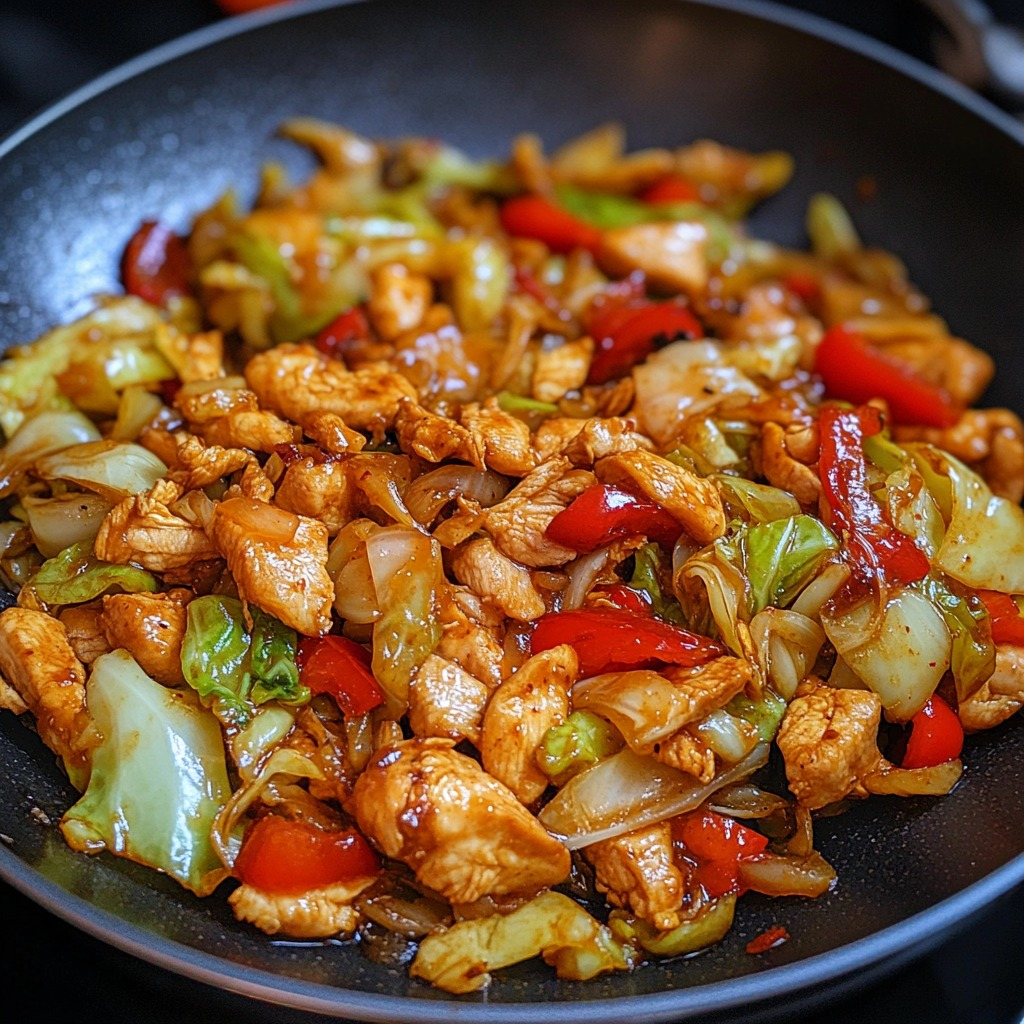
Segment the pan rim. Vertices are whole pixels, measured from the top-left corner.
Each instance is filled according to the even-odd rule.
[[[235,994],[318,1013],[353,1016],[366,1021],[393,1022],[410,1014],[418,1021],[441,1022],[456,1018],[477,1024],[513,1019],[520,1022],[549,1022],[559,1017],[560,1003],[464,1003],[447,1000],[434,1001],[337,988],[238,964],[141,928],[62,888],[7,849],[0,848],[0,878],[54,914],[82,931],[155,966]],[[753,1005],[843,979],[892,957],[892,969],[951,935],[953,931],[1024,880],[1024,853],[952,896],[894,925],[838,948],[754,974],[686,989],[566,1002],[564,1011],[580,1024],[605,1024],[628,1012],[639,1022],[651,1022]],[[960,84],[892,47],[810,13],[789,9],[767,0],[672,0],[684,6],[723,10],[785,27],[838,46],[880,64],[937,92],[1024,147],[1024,124]],[[15,154],[20,145],[87,102],[155,68],[265,25],[373,0],[303,0],[208,25],[131,59],[53,102],[0,140],[0,162]]]

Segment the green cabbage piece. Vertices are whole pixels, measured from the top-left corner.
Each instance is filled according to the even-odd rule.
[[[710,902],[697,917],[684,921],[674,929],[666,932],[660,932],[646,920],[636,918],[621,910],[614,910],[609,918],[608,925],[615,937],[627,944],[640,947],[650,953],[660,956],[678,956],[695,952],[719,941],[727,934],[733,923],[736,900],[735,894],[728,894]]]
[[[603,758],[615,753],[624,746],[624,741],[618,730],[604,718],[587,710],[580,709],[572,712],[563,723],[551,727],[545,734],[538,748],[536,756],[538,766],[557,785],[562,785],[572,777]]]
[[[860,238],[846,208],[838,198],[828,193],[817,193],[811,197],[806,214],[806,227],[812,249],[816,255],[831,261],[856,252],[861,248]]]
[[[634,567],[629,586],[645,593],[650,601],[652,609],[659,618],[675,624],[684,624],[684,611],[670,590],[667,595],[662,584],[663,575],[669,572],[665,555],[657,542],[648,542],[634,552]]]
[[[149,677],[126,650],[115,650],[95,660],[86,691],[90,713],[103,738],[92,752],[90,777],[84,794],[62,819],[61,828],[70,846],[80,850],[104,849],[166,873],[200,896],[209,894],[227,874],[209,839],[213,821],[231,794],[221,730],[215,718],[203,709],[189,691],[166,688]]]
[[[757,700],[752,699],[742,692],[731,698],[724,707],[727,712],[748,722],[756,728],[761,741],[769,742],[774,738],[786,710],[787,704],[783,698],[769,689],[763,689],[761,697]]]
[[[950,665],[959,702],[966,701],[977,692],[994,671],[996,658],[995,645],[992,640],[988,612],[979,598],[973,594],[958,593],[949,583],[931,574],[912,586],[925,594],[942,615],[951,637]]]
[[[764,523],[796,516],[800,514],[800,505],[796,498],[788,492],[772,486],[755,482],[744,478],[721,473],[710,475],[731,512],[741,510],[747,518],[757,523]]]
[[[741,540],[744,572],[749,584],[749,613],[751,617],[767,606],[785,607],[818,570],[823,560],[829,553],[838,549],[838,540],[820,521],[808,515],[803,514],[756,525],[747,529]]]
[[[226,723],[241,727],[250,721],[257,705],[275,699],[288,703],[302,703],[309,699],[309,689],[300,684],[296,661],[297,633],[260,609],[251,608],[252,630],[248,627],[242,602],[233,596],[207,595],[193,599],[188,605],[186,627],[181,649],[181,664],[186,681],[194,688],[205,705],[211,707],[217,717]]]
[[[158,588],[158,582],[152,574],[135,566],[109,563],[98,560],[93,554],[91,541],[83,541],[70,546],[43,563],[28,585],[42,602],[48,605],[65,605],[86,603],[115,587],[126,593],[155,592]]]

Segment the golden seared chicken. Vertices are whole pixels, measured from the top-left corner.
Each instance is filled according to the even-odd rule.
[[[40,738],[71,767],[83,764],[87,753],[82,741],[89,719],[85,701],[85,670],[69,645],[64,627],[58,620],[43,612],[13,606],[0,613],[0,705],[17,713],[32,711]]]
[[[359,826],[383,854],[408,864],[415,872],[418,880],[454,903],[471,903],[486,896],[531,895],[565,880],[570,870],[570,852],[544,829],[507,787],[484,771],[475,761],[453,749],[453,741],[437,738],[410,739],[376,753],[356,783],[352,802]]]
[[[352,901],[373,882],[374,878],[370,877],[323,886],[298,894],[270,893],[248,884],[239,885],[228,898],[237,918],[251,923],[268,935],[280,934],[296,938],[312,939],[352,933],[361,919]]]

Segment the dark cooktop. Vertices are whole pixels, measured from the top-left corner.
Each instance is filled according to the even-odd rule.
[[[49,914],[8,886],[0,883],[0,921],[3,925],[4,949],[0,962],[2,1016],[8,1020],[66,1019],[157,1024],[215,1020],[239,1024],[311,1024],[319,1018],[280,1007],[265,1006],[174,975],[105,945]],[[212,0],[163,0],[159,4],[106,0],[4,0],[0,6],[0,137],[52,101],[101,73],[153,47],[225,16]],[[934,1024],[1013,1024],[1024,1009],[1024,972],[1017,966],[1018,951],[1024,948],[1024,889],[1017,889],[963,929],[941,941],[934,952],[861,989],[815,1005],[810,1012],[797,1008],[770,1019],[788,1024],[886,1024],[891,1021]],[[921,3],[910,0],[874,0],[864,3],[841,0],[793,0],[787,5],[818,14],[886,42],[922,60],[933,61],[933,24]],[[988,4],[999,17],[1024,26],[1024,2],[1003,0]]]

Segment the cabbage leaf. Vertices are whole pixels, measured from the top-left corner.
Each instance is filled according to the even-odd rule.
[[[54,606],[86,603],[115,587],[126,593],[155,592],[158,588],[158,582],[152,574],[135,566],[110,563],[98,560],[92,553],[92,541],[83,541],[70,546],[43,563],[28,585],[43,603]]]
[[[210,894],[227,874],[210,840],[211,825],[231,793],[220,726],[189,691],[166,688],[149,677],[126,650],[115,650],[96,659],[87,687],[88,706],[103,739],[92,752],[90,778],[82,798],[64,814],[60,828],[72,848],[94,852],[101,848],[169,874],[199,896]]]

